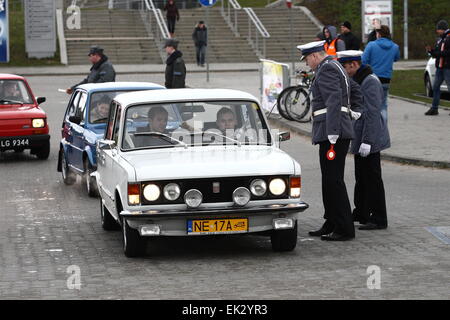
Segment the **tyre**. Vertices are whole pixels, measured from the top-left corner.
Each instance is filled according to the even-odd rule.
[[[287,112],[286,110],[285,101],[286,96],[292,89],[296,88],[296,86],[292,86],[286,88],[282,91],[281,92],[277,98],[277,108],[279,112],[280,115],[284,118],[291,121],[293,120]]]
[[[433,97],[433,93],[432,84],[429,76],[428,73],[425,77],[425,86],[426,96],[431,98]]]
[[[145,240],[140,235],[138,231],[130,227],[129,226],[127,221],[124,218],[122,224],[123,242],[123,246],[124,254],[128,257],[135,257],[139,256],[143,254],[145,249]]]
[[[90,174],[95,171],[91,168],[91,167],[88,160],[86,158],[84,161],[84,165],[85,173],[83,176],[83,184],[85,185],[86,191],[89,197],[97,197],[98,195],[98,191],[97,187],[96,178],[91,176]]]
[[[109,211],[104,205],[102,200],[100,197],[100,203],[101,221],[102,227],[105,231],[109,231],[120,230],[120,226],[118,224],[114,219]]]
[[[35,150],[35,152],[34,152],[39,159],[43,160],[48,159],[50,152],[50,142],[48,141],[39,149]]]
[[[76,175],[72,172],[68,166],[63,150],[61,148],[60,153],[61,153],[60,157],[61,165],[61,170],[63,181],[66,185],[71,185],[75,183],[76,181]]]
[[[290,117],[294,120],[300,122],[310,122],[310,117],[304,118],[309,113],[310,107],[310,98],[307,91],[301,87],[297,87],[286,93],[285,102],[285,108]]]
[[[290,251],[294,250],[297,244],[297,223],[296,221],[293,229],[279,230],[274,230],[271,235],[272,250],[276,252],[283,252]]]

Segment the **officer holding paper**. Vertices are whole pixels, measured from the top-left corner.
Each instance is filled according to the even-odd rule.
[[[381,82],[373,72],[370,66],[362,64],[361,59],[363,52],[354,50],[338,51],[338,61],[343,65],[347,72],[361,87],[361,91],[363,95],[363,109],[361,118],[354,122],[355,139],[352,141],[351,152],[354,156],[355,166],[355,175],[356,181],[354,195],[354,200],[355,208],[353,212],[354,221],[358,221],[364,225],[358,228],[361,230],[367,230],[386,229],[388,224],[387,221],[385,193],[382,177],[380,158],[380,151],[390,147],[390,138],[386,121],[383,117],[381,113],[383,102],[383,90]]]
[[[319,152],[322,177],[322,194],[325,211],[325,222],[319,230],[310,232],[310,236],[320,236],[322,240],[333,241],[341,241],[350,240],[355,237],[355,233],[350,204],[344,180],[345,159],[349,148],[350,141],[354,135],[351,118],[350,103],[351,82],[347,74],[341,65],[324,52],[324,41],[316,41],[296,47],[303,53],[301,60],[305,60],[308,66],[315,71],[315,78],[312,85],[312,144],[319,144]]]

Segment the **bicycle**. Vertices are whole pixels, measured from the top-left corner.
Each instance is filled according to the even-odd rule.
[[[300,79],[299,84],[295,86],[291,86],[284,89],[279,95],[277,99],[277,107],[279,112],[285,119],[300,122],[311,122],[311,117],[304,119],[309,112],[310,108],[310,89],[314,75],[314,71],[305,71],[301,70],[296,72],[296,77]]]

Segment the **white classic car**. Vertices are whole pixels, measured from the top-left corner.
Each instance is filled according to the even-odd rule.
[[[424,72],[424,78],[425,92],[428,97],[433,97],[433,85],[435,77],[436,70],[435,63],[435,58],[431,57],[428,61]],[[441,93],[444,92],[448,92],[448,88],[445,81],[440,86]]]
[[[293,158],[278,148],[280,141],[289,139],[288,133],[275,134],[269,130],[265,116],[254,96],[240,91],[220,89],[173,89],[171,90],[145,91],[121,94],[114,98],[104,139],[97,141],[98,169],[92,175],[96,177],[100,195],[101,219],[104,230],[112,230],[122,226],[124,252],[126,256],[137,256],[144,253],[146,237],[165,236],[188,236],[245,233],[259,233],[270,235],[273,251],[291,251],[297,246],[297,214],[308,208],[308,204],[300,200],[301,182],[301,167]]]

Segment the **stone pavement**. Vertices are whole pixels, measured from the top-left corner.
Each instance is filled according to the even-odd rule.
[[[450,118],[447,111],[442,108],[439,117],[427,117],[423,115],[429,105],[391,96],[389,102],[389,126],[392,147],[381,153],[383,159],[405,163],[433,167],[450,168],[450,141],[449,136],[450,130],[448,124]],[[239,63],[233,64],[217,63],[210,65],[211,76],[215,77],[219,74],[224,78],[233,75],[233,84],[226,80],[220,81],[213,81],[208,84],[198,81],[198,76],[203,77],[200,73],[205,73],[206,69],[192,64],[187,65],[188,74],[194,74],[197,80],[188,81],[188,85],[195,87],[213,87],[238,88],[258,96],[259,78],[258,74],[259,68],[259,63]],[[3,67],[1,72],[18,74],[26,76],[34,76],[53,75],[60,76],[78,75],[82,76],[86,75],[89,69],[88,65],[82,66],[59,66],[37,67]],[[123,75],[144,74],[163,76],[165,65],[159,64],[157,65],[115,65],[116,72]],[[300,134],[310,135],[311,125],[293,122],[271,116],[270,119],[273,125],[285,127]],[[417,69],[425,69],[426,60],[411,61],[400,61],[394,64],[394,70]],[[307,68],[303,63],[297,63],[295,68]]]

